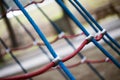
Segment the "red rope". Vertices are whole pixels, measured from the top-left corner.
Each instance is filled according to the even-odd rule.
[[[88,40],[84,40],[80,46],[79,45],[78,49],[76,49],[73,53],[66,57],[61,60],[64,62],[70,59],[76,55],[77,53],[81,51],[88,42]]]
[[[50,42],[52,44],[56,42],[58,40],[63,38],[67,38],[71,39],[79,36],[83,34],[83,33],[79,34],[73,35],[66,36],[66,35],[61,38],[58,37],[54,39],[54,40]],[[29,44],[29,45],[22,47],[16,48],[12,48],[11,51],[15,51],[28,49],[29,48],[35,45],[31,44]],[[94,38],[98,41],[102,39],[103,37],[103,35],[101,34],[97,36]],[[45,44],[43,43],[38,42],[37,45],[40,46]],[[0,54],[2,55],[0,57],[2,57],[7,53],[5,52]]]
[[[16,80],[27,79],[41,74],[45,72],[50,69],[50,68],[55,66],[55,64],[56,63],[52,62],[50,63],[36,71],[24,74],[16,76],[14,76],[6,78],[0,78],[0,80]],[[79,49],[77,49],[72,53],[68,56],[62,59],[63,63],[64,62],[72,58],[73,57],[84,48],[85,45],[89,43],[90,42],[86,39],[85,39],[78,48]],[[101,61],[96,60],[96,61],[85,60],[84,63],[96,63],[107,62],[104,60],[99,60]],[[76,65],[71,65],[73,66],[78,65],[78,64],[74,64]],[[78,63],[80,64],[82,63]],[[70,65],[69,67],[71,67]]]
[[[57,69],[60,69],[60,67],[52,68],[51,67],[55,66],[54,62],[52,62],[42,68],[38,70],[33,72],[20,75],[6,78],[0,78],[0,80],[16,80],[27,79],[41,74],[45,72],[50,71]],[[80,62],[67,66],[69,68],[73,68],[79,66],[80,64],[91,63],[95,63],[93,64],[97,63],[110,62],[111,62],[111,60],[107,60],[106,62],[106,59],[103,59],[99,60],[85,60],[85,62],[84,63]],[[51,69],[50,70],[50,68],[51,68]]]
[[[56,37],[53,41],[49,42],[52,44],[56,42],[56,41],[60,39],[67,38],[71,39],[77,37],[81,35],[83,35],[83,33],[74,35],[63,36],[62,38]],[[13,51],[24,50],[29,48],[35,45],[32,44],[32,43],[28,45],[23,47],[13,48],[10,50]],[[40,46],[44,45],[44,43],[42,43],[38,42],[37,45]],[[5,56],[6,52],[0,54],[2,55],[0,57],[1,57]]]
[[[56,63],[52,62],[50,63],[36,71],[29,73],[24,74],[16,76],[5,78],[0,78],[0,80],[16,80],[27,79],[41,74],[45,72],[51,68],[51,67],[55,65],[55,64]]]
[[[38,76],[37,75],[42,73],[46,71],[53,66],[54,66],[54,63],[52,62],[50,63],[44,67],[37,71],[25,74],[11,77],[7,78],[0,78],[0,80],[17,80],[30,78],[34,76]],[[83,43],[79,46],[80,47],[76,50],[70,55],[62,59],[63,63],[64,62],[70,59],[76,55],[88,42],[86,39],[84,42],[83,40]]]
[[[108,62],[112,63],[111,60],[106,61],[106,59],[103,59],[99,60],[86,60],[83,62],[78,62],[74,64],[67,66],[67,68],[73,68],[79,66],[80,64],[93,63],[91,64],[101,63]],[[58,67],[50,69],[49,71],[55,70],[56,69],[60,69],[59,65]]]

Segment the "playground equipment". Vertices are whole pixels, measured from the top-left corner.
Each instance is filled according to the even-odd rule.
[[[48,41],[38,26],[35,22],[30,16],[23,6],[19,0],[13,0],[14,2],[17,6],[23,13],[31,24],[38,34],[41,39],[42,39],[44,43],[38,43],[34,37],[27,29],[24,24],[20,21],[18,17],[13,14],[13,15],[20,24],[31,38],[33,40],[33,44],[31,44],[28,46],[22,48],[10,49],[7,46],[4,41],[0,38],[0,41],[5,48],[7,53],[11,53],[10,54],[14,59],[16,62],[21,68],[25,74],[20,75],[16,76],[14,76],[6,78],[0,78],[0,80],[13,80],[28,79],[32,80],[32,77],[39,75],[45,72],[51,68],[57,66],[58,71],[63,75],[66,80],[76,80],[76,79],[66,66],[65,67],[64,62],[72,58],[76,55],[78,54],[78,56],[82,59],[80,63],[86,63],[94,73],[98,76],[100,80],[105,80],[103,76],[94,68],[91,63],[108,62],[112,62],[119,68],[120,68],[120,64],[119,63],[108,51],[104,49],[102,45],[97,42],[102,39],[119,55],[120,54],[119,49],[120,51],[120,47],[119,43],[110,36],[105,29],[102,28],[95,20],[87,11],[80,3],[78,0],[69,0],[69,1],[77,10],[84,18],[90,25],[95,31],[97,33],[99,33],[99,35],[95,36],[91,35],[84,27],[75,16],[74,16],[63,2],[62,0],[55,0],[60,6],[67,14],[73,21],[83,32],[83,33],[76,35],[66,36],[64,32],[60,29],[60,27],[53,22],[37,4],[37,2],[33,1],[32,1],[28,4],[35,4],[36,6],[40,11],[48,20],[54,28],[58,34],[58,36],[54,41],[50,42]],[[24,68],[20,62],[14,55],[12,52],[12,51],[16,50],[25,49],[34,45],[39,46],[39,48],[48,58],[50,62],[50,63],[46,65],[40,69],[34,72],[32,72],[28,73],[26,69],[24,69]],[[80,53],[80,52],[85,46],[86,45],[90,43],[91,41],[107,58],[103,60],[99,60],[95,61],[87,60],[85,56]],[[63,58],[61,58],[57,55],[55,51],[52,47],[51,44],[58,40],[63,38],[74,50],[74,52],[70,55],[67,56]],[[85,39],[77,49],[75,47],[69,39],[69,38],[73,38],[81,35],[85,35],[86,37]],[[50,52],[53,57],[53,60],[44,49],[44,48],[41,47],[41,45],[46,45],[46,46]],[[7,1],[3,1],[3,3],[7,9],[11,9],[8,7],[10,7],[7,3]],[[41,3],[45,0],[43,0],[38,3]],[[110,42],[106,39],[108,39],[112,42]],[[10,10],[13,11],[13,9]],[[2,54],[5,55],[5,54],[6,53]],[[15,8],[14,10],[16,10]],[[72,66],[74,66],[73,64]],[[69,67],[71,67],[70,65]]]

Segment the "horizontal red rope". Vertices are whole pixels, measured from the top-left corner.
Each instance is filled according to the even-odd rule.
[[[6,78],[0,78],[0,80],[16,80],[27,79],[41,74],[45,72],[50,69],[50,68],[55,66],[55,64],[56,63],[52,62],[50,63],[36,71],[24,74],[16,76],[14,76]],[[86,38],[77,49],[72,53],[68,56],[62,59],[63,63],[64,62],[70,59],[76,55],[77,53],[78,55],[78,51],[79,53],[85,46],[85,45],[89,43],[89,42]],[[97,62],[101,63],[99,62],[105,62],[105,60],[97,61],[95,61],[85,60],[84,63],[99,63]],[[81,64],[80,62],[79,64]],[[76,65],[77,65],[77,64],[76,63]],[[75,66],[75,65],[74,64],[74,66]]]
[[[109,59],[110,60],[106,60],[106,57],[105,59],[97,60],[86,60],[83,62],[81,62],[81,61],[71,65],[67,65],[67,68],[73,68],[79,66],[80,64],[93,63],[91,64],[101,63],[108,62],[106,63],[110,62],[111,64],[111,60]],[[49,71],[57,69],[60,69],[59,65],[58,67],[50,69]]]
[[[84,40],[82,43],[73,53],[66,57],[61,60],[64,62],[70,59],[76,55],[77,53],[81,51],[88,42],[88,40]]]
[[[71,39],[77,37],[81,35],[83,35],[83,33],[79,33],[81,34],[72,35],[66,36],[66,35],[61,38],[57,37],[52,41],[50,43],[52,44],[56,42],[56,41],[60,39],[67,38]],[[32,44],[32,43],[28,45],[23,47],[13,48],[10,50],[13,51],[24,50],[29,48],[35,45]],[[41,46],[45,44],[43,43],[37,42],[37,46]],[[3,54],[2,52],[0,57],[4,56],[6,53],[5,51]]]
[[[20,79],[27,79],[41,74],[48,71],[55,70],[55,69],[60,69],[60,67],[56,67],[56,68],[51,68],[52,67],[56,65],[52,62],[45,66],[44,67],[36,71],[30,73],[22,74],[22,75],[14,76],[9,78],[0,78],[0,80],[20,80]],[[101,59],[101,60],[86,60],[84,62],[77,62],[77,63],[67,66],[67,68],[73,68],[79,66],[80,64],[85,64],[85,63],[92,63],[92,64],[95,64],[95,63],[111,62],[111,60],[108,60],[106,61],[106,58],[105,59]],[[50,69],[51,68],[51,69]]]
[[[34,76],[35,76],[39,75],[35,73],[39,73],[40,74],[44,72],[53,66],[54,66],[53,62],[51,63],[50,63],[44,67],[39,70],[38,71],[25,74],[12,77],[6,78],[0,78],[0,80],[17,80],[30,78]],[[76,50],[70,55],[62,59],[63,63],[64,62],[70,59],[76,55],[88,42],[87,40],[84,40],[77,50]]]
[[[41,74],[45,72],[51,68],[51,67],[55,65],[55,64],[56,63],[52,62],[50,63],[36,71],[29,73],[24,74],[16,76],[14,76],[6,78],[0,78],[0,80],[16,80],[27,79]]]

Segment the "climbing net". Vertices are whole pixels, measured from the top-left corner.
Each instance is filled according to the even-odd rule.
[[[42,39],[43,43],[42,42],[38,42],[35,38],[22,22],[21,22],[19,18],[13,14],[14,18],[15,16],[16,21],[18,21],[23,28],[31,38],[33,41],[33,43],[31,43],[28,45],[23,47],[15,48],[10,49],[6,44],[0,37],[0,40],[1,44],[5,47],[6,51],[7,52],[2,53],[1,56],[2,57],[6,55],[6,53],[9,53],[11,56],[16,62],[20,67],[25,74],[18,75],[5,78],[6,77],[0,78],[0,80],[16,80],[27,79],[32,80],[32,77],[34,77],[48,71],[56,69],[62,73],[66,79],[67,80],[76,80],[75,78],[69,70],[68,68],[70,68],[78,66],[78,65],[86,63],[96,74],[101,80],[104,80],[104,77],[90,64],[94,63],[98,63],[109,62],[114,64],[119,68],[120,68],[120,64],[119,63],[106,49],[102,47],[102,45],[97,42],[101,40],[102,39],[107,44],[119,55],[120,55],[120,47],[119,43],[110,36],[105,29],[102,28],[97,22],[89,13],[81,4],[78,0],[68,0],[76,9],[80,14],[86,20],[96,33],[96,35],[91,35],[84,27],[80,22],[74,15],[67,7],[62,0],[55,0],[58,4],[66,13],[70,18],[82,31],[82,33],[74,35],[65,35],[65,34],[60,28],[57,24],[54,23],[38,5],[38,3],[42,3],[45,1],[43,0],[39,1],[35,0],[27,2],[26,3],[27,5],[24,4],[24,6],[20,3],[22,3],[22,0],[12,0],[23,13],[31,24],[35,30],[38,34],[41,39]],[[12,52],[22,50],[29,48],[33,46],[38,46],[41,51],[47,56],[50,62],[51,63],[49,63],[41,68],[33,72],[29,72],[25,69],[21,63]],[[58,34],[58,35],[53,41],[49,42],[44,35],[40,29],[25,9],[28,5],[32,5],[31,4],[35,4],[36,6],[41,12],[48,20],[51,24]],[[81,53],[80,52],[84,47],[90,43],[91,41],[106,57],[105,59],[97,60],[89,60]],[[65,39],[65,41],[75,50],[71,54],[62,58],[56,54],[55,50],[52,48],[51,44],[55,43],[56,42],[61,39]],[[81,43],[77,49],[75,47],[69,39],[72,39],[80,36],[83,35],[87,37],[81,42]],[[65,62],[74,57],[76,55],[78,55],[81,59],[81,61],[77,63],[67,66],[64,65],[64,61]],[[7,2],[7,1],[4,0],[2,1],[5,7],[8,11],[5,14],[10,11],[14,11],[19,9],[16,8],[10,8],[10,7]],[[52,59],[45,50],[40,46],[44,45],[46,46],[53,57]],[[109,41],[107,40],[108,38],[109,40]],[[29,4],[27,4],[28,2]],[[54,67],[56,68],[53,68]]]

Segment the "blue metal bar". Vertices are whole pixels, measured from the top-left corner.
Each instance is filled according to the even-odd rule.
[[[89,19],[78,7],[72,0],[69,0],[70,2],[78,11],[83,17],[90,25],[95,31],[96,32],[98,32],[98,30]],[[106,40],[108,39],[104,38],[102,39],[115,51],[119,56],[120,54],[119,50],[115,47],[108,41]]]
[[[64,4],[62,1],[63,0],[56,0],[56,1],[64,10],[75,23],[85,34],[87,36],[89,36],[89,33],[87,31],[77,19],[69,10]],[[93,37],[92,41],[96,46],[96,47],[100,49],[104,54],[105,55],[110,59],[111,59],[114,64],[119,68],[120,68],[120,65],[118,61],[107,51],[101,46],[103,45],[100,45]]]
[[[24,73],[28,73],[26,69],[25,69],[21,63],[12,52],[13,51],[9,51],[10,56],[11,56],[20,67]],[[9,49],[8,47],[2,39],[0,37],[0,41],[7,51],[8,48]],[[32,80],[32,78],[29,78],[29,80]]]
[[[74,0],[76,3],[83,11],[90,19],[102,32],[103,29],[97,22],[90,14],[80,3],[78,0]],[[105,35],[118,47],[120,50],[120,44],[107,33]]]
[[[37,25],[30,16],[27,12],[22,5],[18,0],[14,0],[14,1],[19,8],[20,8],[23,13],[27,18],[28,20],[36,31],[41,39],[42,39],[45,44],[50,52],[51,52],[52,55],[55,59],[57,56],[57,55],[50,44],[45,37]],[[63,63],[62,61],[60,62],[59,63],[60,66],[66,74],[70,79],[71,80],[75,80],[74,76],[71,74],[71,73],[66,67]]]

